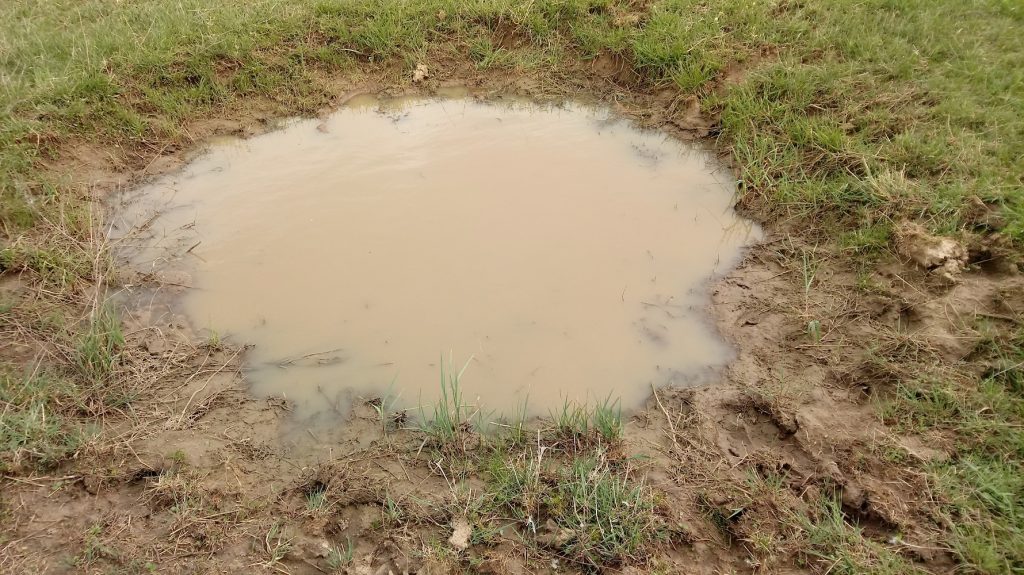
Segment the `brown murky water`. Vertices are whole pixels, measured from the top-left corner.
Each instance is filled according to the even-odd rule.
[[[255,393],[284,395],[309,414],[359,398],[391,393],[406,408],[438,397],[441,359],[465,370],[461,385],[468,400],[499,412],[517,409],[528,396],[531,412],[544,413],[570,399],[586,402],[619,396],[626,407],[641,403],[654,385],[698,380],[729,359],[729,350],[710,328],[703,313],[706,280],[735,262],[741,247],[755,239],[759,231],[732,212],[733,184],[708,156],[657,133],[640,131],[602,111],[579,106],[547,107],[521,103],[484,104],[468,100],[361,101],[324,120],[298,120],[253,139],[220,142],[186,168],[128,195],[114,235],[147,221],[145,247],[129,254],[137,269],[186,269],[193,283],[181,302],[190,320],[238,343],[254,344],[247,356],[248,376]]]

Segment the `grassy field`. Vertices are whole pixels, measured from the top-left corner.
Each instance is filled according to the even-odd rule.
[[[31,296],[0,295],[0,468],[7,482],[68,466],[77,452],[109,435],[111,422],[131,417],[139,394],[120,374],[129,360],[118,316],[102,299],[103,290],[118,283],[91,189],[73,173],[75,149],[104,150],[124,170],[139,170],[165,151],[191,146],[193,122],[257,106],[279,115],[314,113],[335,101],[333,78],[370,73],[394,89],[408,86],[419,62],[437,70],[463,65],[494,76],[538,78],[558,96],[572,93],[597,59],[613,56],[635,73],[635,82],[603,89],[652,96],[695,97],[712,126],[708,139],[734,163],[739,183],[738,205],[766,226],[862,277],[895,260],[895,231],[904,220],[919,223],[930,233],[956,239],[984,257],[1020,262],[1024,229],[1024,0],[534,0],[367,0],[231,1],[7,0],[0,18],[0,277],[31,287]],[[898,376],[872,404],[878,421],[896,434],[944,438],[948,457],[913,463],[894,451],[881,459],[924,475],[936,505],[927,511],[955,565],[945,567],[971,573],[1024,573],[1024,325],[1017,315],[1003,324],[972,317],[983,338],[969,356],[937,375],[892,367],[907,357],[877,355]],[[565,558],[588,569],[640,560],[646,549],[686,538],[658,518],[659,497],[625,465],[607,462],[620,433],[619,415],[606,405],[552,418],[552,442],[578,446],[566,451],[564,470],[546,467],[516,441],[466,456],[489,487],[478,513],[517,517],[547,516],[568,536],[554,544]],[[832,573],[903,573],[918,569],[889,542],[875,540],[847,520],[834,497],[799,506],[772,477],[758,476],[740,490],[779,503],[777,522],[743,544],[767,565],[783,549],[796,548],[786,559],[797,567]],[[441,450],[462,440],[462,407],[440,405],[427,432]],[[786,254],[789,263],[804,268],[805,290],[816,289],[805,251]],[[709,501],[706,515],[728,533],[734,515]],[[334,550],[339,566],[347,552]]]

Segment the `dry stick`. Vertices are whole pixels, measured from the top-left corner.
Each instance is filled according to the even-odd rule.
[[[186,413],[196,395],[205,389],[213,378],[226,368],[228,364],[238,356],[241,350],[237,350],[230,359],[211,374],[202,387],[196,390],[190,397],[177,421],[177,425],[180,425],[184,422]]]
[[[208,352],[207,355],[203,360],[203,364],[180,385],[170,392],[157,399],[157,402],[161,402],[175,394],[181,389],[190,384],[192,380],[199,376],[201,374],[205,373],[204,367],[205,367],[210,357]],[[223,365],[222,367],[218,369],[223,369]]]
[[[32,479],[39,480],[58,481],[76,478],[79,476],[73,475],[69,475],[64,477],[58,478],[19,478],[14,476],[2,475],[0,479],[9,480],[16,482],[44,488],[48,487],[47,485],[36,482]]]
[[[283,360],[277,364],[280,367],[284,367],[288,365],[292,364],[303,359],[308,359],[316,356],[323,355],[340,351],[344,348],[336,348],[328,350],[317,352],[310,353],[305,355],[293,358]]]
[[[678,453],[682,453],[676,438],[677,433],[671,418],[663,405],[657,392],[657,390],[653,383],[651,385],[654,396],[659,407],[665,416],[671,432],[671,438],[674,446]]]
[[[975,315],[982,317],[987,317],[1007,321],[1019,325],[1023,322],[1019,319],[1011,316],[992,313],[978,312]]]

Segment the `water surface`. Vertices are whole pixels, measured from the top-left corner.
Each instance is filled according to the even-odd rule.
[[[581,106],[546,107],[521,103],[481,103],[470,100],[360,100],[324,120],[300,120],[256,138],[218,142],[184,169],[125,196],[114,235],[136,228],[125,254],[139,270],[185,270],[192,280],[180,304],[193,323],[237,344],[250,344],[247,376],[256,394],[284,395],[308,414],[345,406],[350,400],[391,393],[403,407],[413,407],[437,398],[442,358],[461,371],[466,400],[500,412],[518,408],[528,396],[531,412],[544,413],[570,399],[586,402],[620,397],[627,408],[647,398],[651,385],[692,382],[728,360],[730,351],[710,327],[704,312],[706,282],[736,262],[740,248],[755,239],[758,231],[732,211],[734,184],[709,156],[656,132],[641,131],[603,111]]]

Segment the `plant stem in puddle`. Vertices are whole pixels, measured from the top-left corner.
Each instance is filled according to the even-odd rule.
[[[596,405],[593,414],[593,421],[594,427],[601,437],[608,442],[615,442],[620,439],[622,431],[621,408],[619,399],[612,400],[610,395],[600,403]]]
[[[397,423],[404,420],[405,411],[396,411],[394,409],[400,398],[400,393],[396,394],[392,392],[398,376],[397,373],[392,379],[387,392],[380,397],[367,401],[377,414],[381,427],[382,434],[387,434],[389,422],[388,418],[389,414],[394,414],[393,421]]]
[[[460,380],[465,371],[473,360],[472,355],[457,373],[450,370],[454,359],[449,359],[447,372],[443,355],[440,362],[440,373],[441,397],[433,406],[433,417],[428,419],[421,402],[420,411],[422,428],[439,448],[449,448],[454,447],[464,431],[464,427],[472,417],[469,406],[464,404]]]
[[[559,412],[551,414],[551,418],[554,424],[556,432],[565,439],[571,440],[575,444],[577,443],[588,434],[589,426],[589,419],[586,407],[566,398]]]

